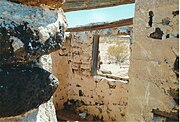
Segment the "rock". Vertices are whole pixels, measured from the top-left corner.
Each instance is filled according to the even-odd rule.
[[[112,74],[112,72],[107,70],[101,70],[102,74]]]
[[[64,39],[64,29],[66,28],[66,24],[64,22],[65,19],[60,9],[55,11],[39,8],[34,7],[26,6],[19,4],[8,2],[4,0],[0,2],[1,9],[0,7],[0,61],[0,65],[3,66],[8,66],[24,64],[24,63],[32,61],[34,59],[36,59],[45,54],[47,54],[60,48],[63,43]]]
[[[55,110],[53,102],[53,98],[52,97],[49,101],[39,106],[39,108],[35,110],[31,113],[26,115],[26,116],[19,118],[21,119],[17,121],[20,122],[57,122],[57,119]]]
[[[37,67],[33,67],[21,66],[22,67],[7,69],[3,69],[0,73],[0,101],[0,117],[5,117],[16,116],[24,113],[32,109],[36,108],[43,103],[47,102],[51,97],[56,89],[58,85],[58,80],[50,73],[42,69]]]
[[[49,60],[50,56],[43,57],[43,55],[48,54],[60,48],[64,41],[64,34],[66,26],[66,20],[63,13],[61,9],[51,10],[44,6],[40,6],[44,8],[33,7],[15,3],[10,2],[6,0],[1,0],[0,3],[0,54],[0,119],[5,121],[7,116],[15,120],[14,118],[21,116],[33,109],[39,108],[40,111],[43,107],[38,107],[45,102],[45,109],[37,113],[41,117],[41,113],[46,114],[50,111],[49,106],[46,102],[50,100],[58,85],[58,80],[49,72],[47,70],[51,71],[51,60]],[[23,3],[37,3],[37,7],[40,4],[46,4],[47,0],[42,0],[38,1],[32,0],[28,1],[22,0],[11,0],[11,1]],[[51,121],[53,117],[56,121],[56,117],[54,116],[50,119],[48,115],[41,120]],[[36,114],[32,113],[32,118],[37,119]],[[25,117],[28,121],[28,115],[27,118]]]

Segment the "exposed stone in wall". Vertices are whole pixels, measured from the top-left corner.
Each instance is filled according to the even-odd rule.
[[[118,27],[105,29],[95,30],[89,31],[94,35],[109,36],[125,35],[130,35],[130,34],[132,31],[132,27],[128,26],[121,26],[123,27]]]
[[[154,120],[152,116],[156,117],[157,113],[153,113],[152,109],[162,111],[160,112],[170,113],[174,112],[178,114],[177,104],[175,100],[169,92],[171,89],[178,90],[178,79],[177,75],[174,71],[174,65],[177,60],[179,50],[178,46],[179,44],[178,40],[179,36],[178,34],[179,32],[178,28],[179,24],[179,15],[173,11],[178,11],[178,0],[137,0],[136,2],[134,23],[133,28],[133,42],[131,55],[130,59],[129,82],[128,107],[127,111],[128,117],[127,121],[150,121]],[[178,119],[177,117],[175,120],[171,119],[174,121]],[[163,117],[167,118],[166,116]]]
[[[50,53],[60,48],[63,43],[64,37],[64,32],[66,27],[65,18],[61,9],[55,10],[50,10],[47,8],[42,8],[26,6],[21,4],[14,3],[4,0],[0,2],[0,40],[0,98],[0,117],[12,117],[23,114],[35,108],[38,108],[41,104],[46,102],[50,99],[58,85],[58,80],[48,71],[46,71],[50,69],[42,69],[46,67],[43,63],[49,61],[39,61],[39,59],[42,55]],[[44,66],[39,66],[39,64],[43,64]],[[3,120],[7,118],[1,118]]]
[[[53,67],[53,73],[57,77],[62,81],[60,85],[55,93],[54,98],[54,102],[57,112],[58,118],[62,120],[61,113],[64,113],[64,111],[68,114],[74,116],[74,114],[78,116],[73,119],[76,120],[107,120],[126,121],[126,114],[128,86],[127,82],[125,83],[103,77],[97,76],[92,76],[91,73],[92,59],[92,55],[93,35],[98,33],[103,35],[114,34],[116,35],[118,31],[108,31],[102,30],[98,32],[93,31],[89,32],[88,31],[84,32],[78,32],[70,33],[70,37],[66,41],[63,48],[58,51],[52,53]],[[63,114],[64,119],[66,114]],[[116,30],[120,30],[117,27]],[[72,118],[69,115],[69,119]],[[73,115],[70,112],[74,113]]]

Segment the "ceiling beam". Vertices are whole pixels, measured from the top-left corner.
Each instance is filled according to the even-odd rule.
[[[93,9],[107,7],[115,6],[119,5],[128,4],[135,3],[135,0],[66,0],[66,1],[63,5],[62,7],[65,13],[66,12],[75,11],[82,10]]]
[[[68,32],[75,32],[86,31],[97,30],[109,28],[119,27],[124,26],[133,25],[133,18],[128,18],[130,19],[125,19],[121,20],[108,23],[100,23],[88,25],[77,27],[69,28],[65,31]]]

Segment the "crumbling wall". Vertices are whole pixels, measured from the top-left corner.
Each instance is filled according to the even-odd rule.
[[[127,121],[158,121],[155,116],[164,117],[168,120],[178,121],[178,112],[179,112],[177,99],[180,100],[176,95],[176,99],[170,92],[172,90],[177,91],[179,90],[178,85],[178,72],[175,72],[174,68],[178,69],[179,66],[174,67],[175,62],[179,59],[179,52],[178,48],[179,42],[178,43],[179,33],[178,29],[179,25],[179,17],[178,0],[137,0],[136,2],[134,22],[133,31],[133,42],[131,55],[130,59],[129,82],[128,107],[127,111],[128,117]],[[175,91],[174,94],[178,95]],[[170,113],[174,112],[174,114]]]
[[[62,110],[66,110],[69,114],[72,112],[80,116],[79,120],[80,119],[89,120],[107,120],[126,121],[127,96],[128,90],[128,86],[127,82],[116,81],[115,79],[108,79],[104,77],[96,76],[91,76],[92,58],[93,38],[94,34],[101,34],[105,35],[112,34],[116,34],[120,33],[119,28],[110,29],[97,31],[74,32],[72,34],[71,32],[69,37],[66,41],[62,49],[53,53],[52,52],[53,68],[53,72],[57,78],[61,80],[61,82],[58,88],[55,93],[54,98],[54,103],[57,111],[57,115],[60,120],[62,118]],[[126,32],[124,29],[124,33]]]
[[[52,71],[55,76],[61,81],[59,86],[56,91],[54,95],[54,102],[56,109],[56,110],[61,109],[63,109],[64,106],[63,105],[68,99],[68,95],[69,87],[68,89],[69,83],[69,78],[72,71],[70,64],[71,47],[70,44],[71,42],[69,38],[66,38],[66,40],[63,46],[63,48],[57,51],[52,53],[52,64],[53,66]]]

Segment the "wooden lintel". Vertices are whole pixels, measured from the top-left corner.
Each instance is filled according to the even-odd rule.
[[[108,23],[104,23],[96,24],[85,26],[71,28],[69,28],[65,31],[67,32],[76,32],[85,31],[98,30],[110,28],[119,27],[124,26],[133,25],[133,18],[128,18],[130,19],[125,19],[121,20]]]
[[[75,11],[80,10],[93,9],[107,7],[115,6],[119,5],[128,4],[135,3],[135,0],[66,0],[66,1],[63,5],[62,7],[65,12]]]

